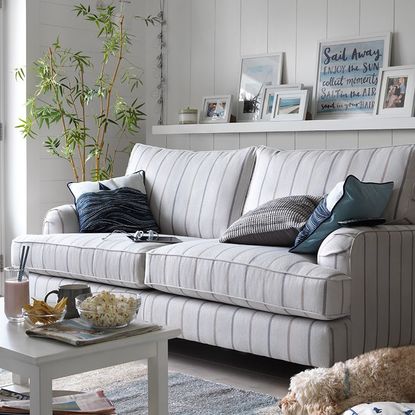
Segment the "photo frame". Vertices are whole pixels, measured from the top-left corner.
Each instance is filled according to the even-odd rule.
[[[304,120],[306,118],[308,102],[309,90],[285,90],[277,92],[277,93],[274,105],[274,109],[272,121]]]
[[[382,68],[380,72],[376,98],[376,106],[374,110],[374,114],[386,117],[412,117],[414,113],[415,83],[415,65],[401,66]]]
[[[260,117],[262,121],[270,121],[273,116],[275,105],[275,100],[276,96],[279,91],[290,90],[300,90],[303,88],[303,84],[287,84],[283,85],[276,86],[274,85],[264,88],[263,95],[261,99],[261,104]]]
[[[345,118],[371,116],[375,107],[378,78],[381,68],[389,66],[391,42],[391,32],[377,35],[363,37],[322,41],[318,43],[317,67],[314,91],[314,105],[313,110],[314,118],[326,119],[333,118]]]
[[[231,111],[232,95],[222,95],[220,96],[215,96],[203,97],[202,106],[202,110],[200,114],[199,123],[227,123],[230,121]]]
[[[241,59],[241,65],[239,91],[237,110],[237,117],[238,121],[256,121],[260,119],[261,115],[261,111],[262,101],[264,94],[265,87],[280,84],[282,75],[282,67],[284,54],[282,52],[272,54],[262,55],[246,56]]]

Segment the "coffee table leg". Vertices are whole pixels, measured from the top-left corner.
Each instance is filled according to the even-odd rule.
[[[157,343],[156,344],[156,356],[148,359],[148,393],[149,415],[168,415],[168,348],[167,341],[162,341]]]
[[[26,377],[19,375],[15,373],[12,373],[12,380],[13,384],[23,386],[27,386],[29,383],[29,379]]]
[[[37,368],[36,367],[34,375],[30,376],[30,415],[52,415],[52,379],[44,375],[41,369]]]

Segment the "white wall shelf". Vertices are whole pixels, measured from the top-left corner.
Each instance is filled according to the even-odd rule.
[[[173,134],[177,135],[186,134],[211,134],[234,133],[256,133],[279,132],[312,131],[345,131],[368,130],[390,130],[415,129],[415,117],[401,118],[366,117],[368,118],[355,118],[343,119],[321,120],[273,122],[255,122],[233,123],[211,124],[164,125],[152,126],[152,131],[154,135],[169,135]]]

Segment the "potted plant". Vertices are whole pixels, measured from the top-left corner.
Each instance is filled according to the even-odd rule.
[[[142,110],[143,104],[135,94],[138,86],[142,83],[139,76],[140,70],[127,59],[128,51],[132,38],[125,28],[125,18],[122,1],[118,6],[111,5],[98,7],[94,10],[82,4],[75,6],[74,12],[96,27],[98,37],[102,42],[99,67],[93,66],[91,57],[81,51],[77,51],[63,46],[58,38],[48,49],[45,54],[34,62],[35,75],[38,81],[34,94],[27,99],[27,114],[25,119],[21,119],[18,127],[25,138],[36,138],[40,129],[45,126],[49,129],[53,126],[58,126],[60,131],[59,135],[51,135],[46,138],[44,145],[49,153],[66,161],[70,164],[75,181],[85,181],[89,176],[93,180],[100,180],[112,177],[115,157],[120,150],[118,146],[120,137],[126,132],[135,133],[139,130],[139,123],[146,117]],[[117,142],[111,146],[108,140],[108,128],[111,124],[117,129]],[[147,25],[159,22],[159,17],[149,16],[143,19]],[[24,69],[16,69],[16,78],[24,79],[25,74]],[[129,91],[128,96],[123,96],[120,86]]]

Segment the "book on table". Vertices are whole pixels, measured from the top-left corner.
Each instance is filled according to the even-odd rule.
[[[67,395],[53,398],[52,406],[54,415],[69,415],[80,414],[87,415],[100,414],[104,415],[111,414],[115,414],[115,408],[110,400],[108,400],[102,390],[97,390],[99,391],[69,395]],[[21,398],[18,400],[8,400],[0,402],[0,415],[7,414],[30,414],[30,400]]]
[[[53,339],[76,346],[80,346],[87,345],[134,336],[147,333],[161,329],[161,326],[137,320],[131,323],[127,327],[121,328],[107,329],[93,328],[79,318],[66,320],[56,323],[26,330],[26,334],[30,336]]]
[[[29,392],[22,393],[17,391],[13,390],[15,385],[10,385],[14,387],[10,388],[8,386],[2,387],[0,389],[0,402],[8,401],[21,400],[28,400],[29,398]]]

